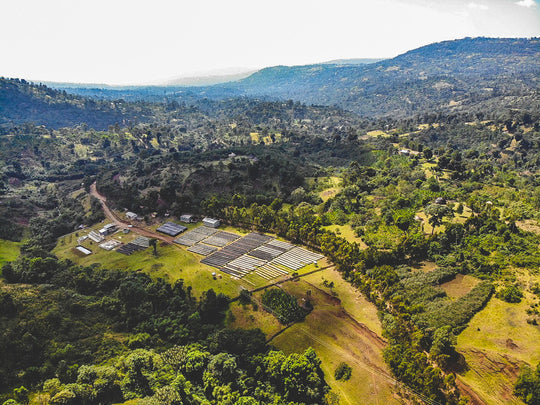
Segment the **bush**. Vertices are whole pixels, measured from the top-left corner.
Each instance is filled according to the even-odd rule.
[[[334,373],[335,380],[339,380],[346,381],[350,379],[352,373],[352,369],[347,363],[343,362],[341,362],[336,369]]]
[[[293,322],[303,320],[306,314],[298,304],[296,298],[277,288],[272,288],[265,291],[262,296],[262,303],[266,308],[270,309],[283,324],[287,324]]]
[[[519,303],[523,297],[523,293],[520,291],[516,285],[510,285],[503,289],[497,293],[497,298],[499,298],[509,303]]]

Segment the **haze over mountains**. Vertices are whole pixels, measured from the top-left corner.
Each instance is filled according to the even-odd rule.
[[[267,100],[291,100],[309,104],[336,106],[366,117],[404,117],[428,111],[453,112],[477,110],[488,107],[492,110],[529,106],[539,108],[538,87],[540,51],[540,38],[518,39],[467,38],[459,40],[441,42],[419,48],[393,58],[378,61],[368,60],[342,60],[303,66],[278,66],[262,69],[246,77],[246,71],[233,76],[219,76],[174,80],[163,86],[134,86],[124,87],[63,84],[49,84],[57,89],[81,96],[109,100],[121,99],[127,101],[171,101],[193,103],[202,99],[222,100],[237,97],[246,97]],[[19,106],[31,105],[40,92],[27,91],[25,97],[5,94],[9,86],[3,85],[1,97],[3,122],[27,120],[20,116],[15,119],[10,112],[21,115],[20,108],[14,108],[13,101],[28,98]],[[99,107],[111,117],[118,118],[119,110],[105,106]],[[27,109],[30,120],[40,121],[35,109]],[[216,83],[223,80],[235,80],[224,83],[196,86],[192,84]],[[132,118],[140,118],[140,114],[127,114]],[[79,105],[90,105],[86,102],[78,102]]]

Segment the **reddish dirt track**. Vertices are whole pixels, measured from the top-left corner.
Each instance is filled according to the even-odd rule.
[[[129,229],[133,232],[138,234],[144,236],[157,239],[172,244],[174,238],[169,236],[164,235],[152,232],[148,230],[132,224],[123,220],[116,215],[107,205],[107,198],[103,195],[98,192],[96,186],[95,181],[90,187],[90,194],[99,200],[101,204],[106,217],[119,227],[121,229],[127,228],[132,225]]]

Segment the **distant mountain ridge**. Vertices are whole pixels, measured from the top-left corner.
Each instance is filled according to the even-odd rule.
[[[540,103],[539,89],[540,67],[540,39],[492,38],[466,38],[427,45],[410,51],[391,59],[386,59],[376,62],[359,64],[358,60],[348,60],[302,66],[276,66],[262,69],[240,80],[208,86],[130,86],[116,87],[110,86],[54,85],[54,87],[82,96],[108,100],[122,99],[128,101],[142,100],[192,103],[204,98],[216,100],[243,97],[267,100],[293,100],[308,104],[336,106],[366,117],[403,117],[430,112],[454,112],[484,110],[503,110],[526,107],[536,108]]]

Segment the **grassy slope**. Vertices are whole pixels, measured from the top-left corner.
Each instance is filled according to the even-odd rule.
[[[377,315],[377,308],[372,304],[356,289],[348,282],[344,280],[339,272],[332,268],[320,273],[315,273],[304,277],[303,280],[324,291],[336,297],[340,300],[343,307],[355,320],[367,326],[372,331],[381,337],[382,333],[382,329],[380,321]],[[334,288],[325,287],[323,284],[324,279],[329,283],[334,282]]]
[[[534,299],[531,293],[526,293],[525,298],[521,303],[515,304],[507,303],[496,298],[492,298],[485,308],[473,317],[468,326],[457,338],[457,349],[465,358],[469,369],[460,374],[459,378],[471,387],[488,403],[523,403],[511,395],[520,368],[526,363],[532,366],[536,366],[540,360],[540,326],[528,325],[526,311]]]
[[[388,377],[389,373],[382,358],[382,349],[385,343],[373,333],[345,314],[340,304],[339,300],[317,289],[303,281],[283,283],[283,288],[297,297],[305,297],[306,291],[311,290],[311,298],[315,309],[306,317],[305,321],[295,324],[271,341],[273,345],[287,353],[302,351],[309,347],[313,347],[322,361],[322,367],[327,381],[334,391],[340,396],[341,404],[358,404],[397,403],[392,394],[393,384]],[[336,381],[333,376],[334,371],[341,361],[348,363],[353,369],[351,380],[344,382]]]
[[[16,242],[4,240],[0,240],[0,267],[4,265],[7,262],[15,260],[18,256],[20,252],[20,242]]]

